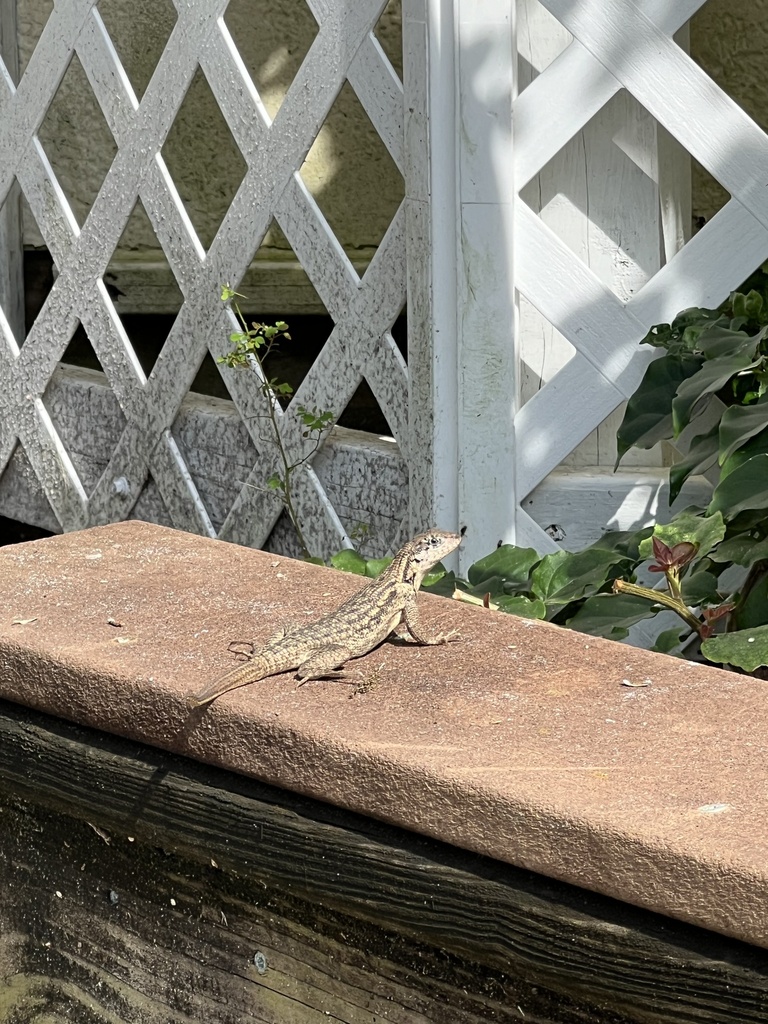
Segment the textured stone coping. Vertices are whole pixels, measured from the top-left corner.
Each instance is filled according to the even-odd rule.
[[[0,697],[264,780],[526,868],[768,947],[768,691],[766,683],[435,597],[421,596],[424,618],[461,631],[464,641],[435,649],[389,644],[347,667],[346,677],[357,686],[326,680],[298,687],[290,673],[230,693],[209,708],[190,712],[184,698],[232,664],[229,640],[267,637],[280,622],[301,621],[333,607],[361,583],[353,576],[133,521],[0,549]]]

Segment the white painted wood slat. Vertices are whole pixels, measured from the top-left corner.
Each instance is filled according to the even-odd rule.
[[[584,47],[578,40],[571,43],[555,60],[545,74],[538,76],[517,98],[514,111],[516,139],[519,143],[513,153],[516,184],[520,190],[571,139],[573,135],[611,99],[621,84],[601,61],[598,54]],[[657,24],[663,33],[672,35],[701,7],[705,0],[680,0],[672,5],[666,0],[650,0],[643,6],[646,17]],[[542,131],[542,114],[547,111],[546,131]],[[592,14],[599,18],[599,11]]]
[[[768,166],[768,137],[686,54],[671,37],[701,5],[701,0],[671,5],[659,0],[585,0],[576,5],[567,0],[542,0],[542,5],[574,39],[520,94],[513,106],[515,184],[519,193],[580,131],[584,133],[619,89],[623,87],[729,189],[734,197],[708,225],[676,254],[668,249],[666,266],[651,267],[650,280],[620,297],[599,278],[595,249],[580,250],[558,232],[568,222],[555,211],[540,216],[519,198],[515,213],[515,286],[577,352],[519,411],[515,418],[517,480],[521,496],[535,488],[620,400],[633,392],[652,352],[636,345],[652,324],[671,320],[681,309],[691,305],[716,305],[768,256],[768,197],[764,167]],[[620,127],[609,129],[609,139],[662,188],[660,164],[646,142],[633,149]],[[532,527],[519,517],[518,526],[530,538]],[[685,241],[685,231],[676,230],[677,245]],[[659,190],[659,204],[663,209],[666,197]]]
[[[690,57],[636,5],[619,0],[588,0],[575,6],[567,0],[543,0],[545,6],[562,21],[573,34],[592,49],[599,49],[603,62],[619,82],[628,87],[665,126],[735,197],[740,199],[764,225],[768,226],[768,199],[765,193],[765,168],[768,157],[768,138],[748,115],[710,79]],[[607,37],[612,45],[604,46]]]

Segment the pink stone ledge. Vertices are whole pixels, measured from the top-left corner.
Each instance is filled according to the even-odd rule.
[[[298,688],[290,673],[232,692],[207,709],[190,712],[186,697],[232,664],[229,641],[265,638],[284,621],[299,622],[331,609],[361,583],[353,576],[135,521],[0,549],[0,698],[242,773],[558,879],[757,944],[768,947],[768,684],[436,597],[419,598],[426,620],[461,631],[463,642],[433,649],[390,644],[347,666],[345,682],[312,682]]]

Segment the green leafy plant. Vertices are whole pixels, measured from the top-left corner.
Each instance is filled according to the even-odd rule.
[[[334,421],[334,412],[327,410],[310,409],[301,404],[296,411],[303,428],[302,437],[310,442],[301,457],[292,460],[285,446],[279,424],[280,410],[290,399],[294,389],[289,383],[268,377],[263,362],[282,340],[291,340],[286,321],[278,321],[271,325],[254,322],[248,324],[237,301],[246,297],[224,285],[221,290],[221,300],[230,303],[241,329],[230,334],[229,338],[234,350],[216,360],[232,368],[244,368],[254,370],[265,401],[265,418],[269,424],[271,437],[278,455],[280,469],[266,481],[266,487],[279,493],[283,505],[294,527],[305,558],[310,559],[311,553],[306,542],[296,511],[293,494],[293,477],[296,471],[311,459],[321,443],[323,434]]]
[[[626,533],[607,533],[593,546],[576,553],[561,551],[541,557],[532,549],[503,545],[470,567],[464,580],[438,566],[423,584],[434,592],[532,618],[543,619],[590,634],[619,640],[626,638],[632,625],[666,610],[677,614],[680,625],[658,632],[654,650],[700,658],[768,677],[768,360],[768,263],[717,309],[688,309],[671,323],[654,326],[643,341],[664,351],[650,366],[629,404],[618,434],[619,460],[632,447],[649,448],[662,440],[673,440],[698,419],[705,425],[692,441],[684,458],[670,469],[670,502],[676,498],[688,477],[719,467],[719,475],[708,508],[687,508],[666,524]],[[368,561],[352,553],[341,553],[333,564],[374,576],[387,561]],[[654,574],[664,577],[664,588],[648,586]]]
[[[579,622],[573,628],[618,639],[627,636],[627,625],[654,614],[646,601],[636,597],[614,598],[610,593],[613,582],[637,560],[636,544],[630,534],[615,534],[607,538],[605,546],[595,545],[579,553],[559,552],[542,556],[533,549],[504,544],[470,567],[465,580],[440,565],[434,567],[422,584],[430,592],[530,618],[545,619],[569,627],[576,616]],[[338,568],[368,576],[377,576],[391,559],[365,559],[356,552],[347,549],[334,556],[330,561]],[[610,602],[611,614],[597,601],[601,597]]]
[[[696,549],[687,562],[662,567],[679,615],[686,604],[692,629],[694,606],[702,654],[710,660],[754,672],[768,665],[768,638],[763,627],[768,625],[768,263],[754,274],[717,309],[688,309],[670,324],[654,326],[643,341],[665,351],[647,370],[642,383],[629,403],[618,434],[619,459],[631,447],[648,448],[661,439],[675,439],[698,419],[705,427],[693,437],[685,457],[670,469],[670,502],[676,498],[688,477],[718,467],[719,473],[709,506],[674,518],[668,527],[656,527],[659,540],[694,544]]]

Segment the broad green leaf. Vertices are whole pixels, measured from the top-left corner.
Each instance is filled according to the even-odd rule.
[[[721,309],[707,309],[695,307],[682,311],[674,320],[672,324],[661,324],[653,326],[642,340],[643,344],[665,348],[674,355],[679,355],[684,352],[691,352],[695,347],[698,337],[711,326],[717,323],[727,324],[727,320]]]
[[[720,322],[726,322],[721,310],[698,307],[692,307],[682,311],[673,320],[671,327],[674,332],[680,334],[690,327],[695,327],[705,330]]]
[[[448,574],[448,573],[442,563],[437,563],[424,578],[421,585],[431,587],[438,583],[447,576],[450,575],[453,579],[453,573]]]
[[[378,559],[368,559],[366,562],[365,575],[372,578],[378,577],[387,567],[391,562],[393,558],[380,558]]]
[[[641,344],[646,344],[655,347],[668,349],[676,343],[677,339],[677,334],[669,324],[660,324],[652,327],[646,335],[641,341]]]
[[[761,571],[756,572],[748,584],[748,589],[742,592],[741,597],[731,615],[731,624],[734,630],[753,628],[768,623],[768,570],[764,566]]]
[[[624,639],[628,634],[628,628],[635,623],[655,615],[657,610],[652,603],[638,596],[626,594],[599,594],[588,598],[582,605],[576,614],[569,619],[566,624],[569,628],[595,636],[600,636],[617,640]]]
[[[648,526],[639,530],[629,531],[608,531],[589,547],[612,550],[636,563],[641,560],[639,549],[640,545],[645,538],[651,536],[653,532],[653,526]]]
[[[732,536],[749,531],[759,531],[760,535],[763,536],[768,528],[768,518],[764,509],[749,509],[735,515],[729,523],[729,531]]]
[[[746,307],[745,312],[749,319],[755,321],[765,321],[765,310],[764,297],[757,291],[753,289],[747,293],[746,300]]]
[[[537,596],[545,600],[549,596],[552,580],[564,561],[568,556],[568,552],[562,550],[544,556],[533,571],[531,578],[531,590]]]
[[[652,535],[671,548],[682,541],[697,544],[697,557],[701,558],[724,538],[726,530],[723,516],[716,512],[711,515],[703,515],[685,511],[678,514],[670,523],[656,526]],[[653,558],[652,537],[648,537],[640,545],[640,555],[645,560]]]
[[[766,328],[762,328],[752,335],[740,329],[734,329],[733,324],[727,324],[723,320],[709,326],[699,337],[697,347],[709,362],[740,352],[756,352],[757,347],[766,335]]]
[[[623,456],[631,447],[652,448],[659,440],[673,438],[672,412],[672,402],[682,382],[696,374],[703,361],[702,356],[668,354],[649,364],[640,386],[628,402],[624,417],[617,433],[617,466]]]
[[[731,455],[722,463],[720,474],[721,480],[748,461],[758,455],[768,454],[768,428],[755,435],[748,440],[740,447],[733,451]]]
[[[469,569],[467,575],[469,583],[474,586],[481,584],[484,580],[490,577],[498,576],[507,581],[518,584],[527,582],[530,574],[530,570],[542,557],[532,548],[522,548],[508,544],[503,544],[491,553],[473,564]]]
[[[549,606],[566,604],[571,601],[597,592],[606,582],[615,578],[621,571],[619,567],[628,565],[629,560],[617,552],[593,547],[574,553],[562,551],[546,555],[533,571],[531,578],[531,590]]]
[[[681,383],[672,402],[672,417],[674,434],[676,438],[692,419],[695,412],[704,411],[699,408],[701,402],[719,390],[733,377],[740,372],[756,365],[755,356],[756,342],[751,338],[746,338],[744,344],[721,356],[706,360],[698,371]],[[744,335],[737,332],[728,332],[732,337],[744,339]]]
[[[686,626],[676,626],[670,629],[662,631],[656,638],[656,640],[651,650],[660,653],[671,654],[675,649],[680,647],[681,643],[691,635],[692,630]]]
[[[746,296],[743,292],[736,291],[731,294],[730,298],[731,306],[735,318],[742,318],[746,320],[747,316],[746,309]]]
[[[721,512],[726,519],[730,519],[743,510],[752,510],[768,508],[768,454],[763,453],[747,460],[721,479],[714,491],[708,510],[710,514]]]
[[[687,455],[682,460],[671,467],[669,475],[669,502],[670,506],[676,499],[688,476],[704,473],[715,464],[718,454],[718,423],[715,423],[708,433],[694,437]]]
[[[457,579],[453,571],[447,572],[443,571],[440,572],[427,574],[421,586],[428,588],[430,593],[451,598],[456,588],[465,590],[464,581]]]
[[[502,595],[494,600],[499,609],[508,613],[531,619],[544,619],[546,614],[546,607],[543,601],[536,599],[531,599],[521,595]]]
[[[368,563],[366,559],[353,549],[344,549],[332,556],[330,561],[332,566],[343,571],[350,572],[365,576]]]
[[[746,406],[736,405],[728,407],[724,412],[720,421],[719,434],[719,442],[720,450],[719,461],[721,465],[739,448],[752,437],[764,430],[768,429],[768,395],[765,395],[754,404]]]
[[[702,652],[707,659],[714,662],[733,665],[747,672],[754,672],[757,668],[768,665],[768,625],[762,625],[755,628],[722,634],[704,640],[701,645]]]
[[[467,591],[477,596],[482,596],[489,594],[494,597],[505,593],[505,580],[500,575],[487,577],[475,586],[468,586]],[[514,584],[510,587],[514,591]]]
[[[747,320],[757,320],[762,312],[763,302],[763,296],[753,288],[746,295],[740,292],[734,293],[731,298],[732,309],[735,317],[743,317]]]
[[[718,591],[717,585],[718,581],[714,574],[706,571],[696,571],[684,577],[681,584],[683,600],[691,607],[721,604],[722,596]]]
[[[724,540],[710,555],[711,560],[721,563],[726,562],[745,567],[749,567],[755,562],[762,559],[768,559],[768,538],[756,539],[750,531]]]
[[[500,576],[490,576],[473,586],[463,581],[461,587],[462,591],[473,596],[480,598],[490,595],[494,600],[499,596],[505,593],[505,580]]]

